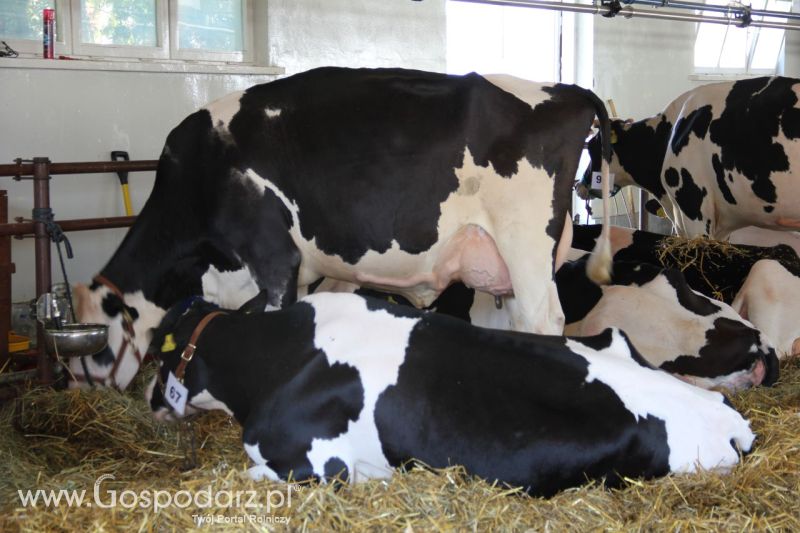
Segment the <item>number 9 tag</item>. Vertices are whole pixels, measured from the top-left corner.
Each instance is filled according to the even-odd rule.
[[[602,187],[602,176],[601,172],[592,172],[591,183],[591,189],[595,189],[600,190]],[[609,189],[613,188],[614,182],[614,173],[609,173]]]
[[[174,410],[179,415],[183,416],[188,397],[188,390],[176,377],[172,372],[170,372],[168,378],[165,388],[165,400]]]

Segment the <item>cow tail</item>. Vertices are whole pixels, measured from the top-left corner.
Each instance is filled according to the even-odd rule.
[[[593,92],[587,90],[594,105],[596,114],[599,121],[599,129],[601,137],[602,151],[601,174],[601,189],[603,216],[602,230],[587,264],[587,276],[594,282],[601,285],[611,282],[612,264],[610,237],[610,222],[609,207],[610,203],[609,170],[611,158],[611,149],[610,120],[604,104]]]

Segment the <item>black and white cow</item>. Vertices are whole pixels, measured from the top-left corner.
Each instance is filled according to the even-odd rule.
[[[779,372],[778,358],[769,338],[740,316],[735,308],[723,302],[713,300],[691,289],[679,270],[661,268],[645,263],[614,261],[612,279],[609,285],[597,286],[585,275],[585,258],[565,263],[555,275],[566,320],[565,334],[573,336],[591,336],[613,326],[623,330],[648,363],[702,388],[723,387],[734,391],[757,385],[771,386],[777,381]]]
[[[566,321],[565,334],[573,336],[593,336],[611,327],[622,329],[647,363],[703,388],[721,387],[734,391],[757,385],[770,386],[777,381],[779,369],[775,350],[768,340],[731,306],[692,291],[680,271],[642,263],[613,261],[611,284],[599,286],[591,281],[586,274],[587,254],[579,259],[566,262],[558,271],[555,278]],[[510,316],[505,308],[497,309],[491,296],[455,282],[443,292],[428,309],[468,321],[477,326],[506,330],[510,330]],[[389,296],[326,279],[316,291],[351,292],[410,305],[399,296]]]
[[[761,331],[776,349],[780,357],[800,352],[800,330],[794,319],[800,311],[797,306],[800,299],[800,260],[793,248],[785,244],[765,247],[737,244],[735,253],[726,254],[712,246],[705,251],[707,257],[682,265],[672,255],[660,253],[669,237],[648,232],[612,227],[610,232],[612,252],[615,260],[633,261],[680,268],[691,289],[731,304],[732,308]],[[590,250],[595,239],[600,234],[600,225],[574,227],[573,247]]]
[[[418,306],[428,305],[454,278],[506,301],[516,330],[561,334],[564,321],[552,275],[569,247],[571,190],[585,136],[596,114],[608,132],[607,115],[601,101],[590,91],[572,85],[535,83],[509,76],[449,75],[408,70],[320,68],[229,95],[190,115],[170,133],[160,159],[154,189],[136,222],[92,286],[78,290],[80,321],[108,323],[111,349],[70,367],[80,380],[87,369],[97,382],[125,388],[139,365],[124,353],[145,350],[151,330],[171,305],[191,295],[204,294],[233,309],[262,289],[267,289],[271,306],[282,306],[295,301],[297,288],[325,276],[402,294]],[[610,258],[604,247],[590,267],[593,279],[607,280]]]
[[[704,235],[724,241],[734,229],[750,226],[786,230],[800,229],[800,183],[796,168],[800,163],[800,107],[798,103],[800,80],[786,77],[760,77],[739,81],[708,84],[689,91],[678,97],[656,116],[631,123],[618,120],[612,121],[613,158],[611,168],[616,186],[637,185],[649,191],[662,205],[680,235],[687,237]],[[599,169],[600,145],[593,141],[590,145],[590,154],[596,154],[595,170]],[[585,198],[588,191],[585,186],[578,189]]]
[[[244,448],[255,464],[250,470],[251,476],[276,480],[341,477],[351,481],[392,476],[393,469],[415,458],[434,468],[462,464],[470,474],[519,486],[534,494],[551,495],[559,490],[604,477],[613,486],[624,477],[652,477],[674,472],[693,472],[700,468],[726,470],[739,462],[737,448],[747,452],[755,439],[747,421],[718,393],[700,389],[638,363],[639,357],[622,333],[611,328],[594,337],[576,339],[477,328],[454,318],[350,294],[316,293],[278,311],[221,315],[198,327],[212,309],[197,302],[184,315],[172,311],[152,339],[155,350],[172,334],[161,354],[160,381],[169,383],[170,373],[183,374],[191,411],[222,408],[242,423]],[[148,391],[148,400],[159,419],[172,418],[156,378]],[[179,371],[183,347],[195,335],[197,351]]]
[[[731,306],[744,317],[758,325],[762,331],[775,345],[782,356],[800,355],[800,274],[791,271],[781,262],[769,258],[755,262]]]

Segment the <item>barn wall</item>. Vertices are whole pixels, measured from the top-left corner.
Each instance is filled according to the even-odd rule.
[[[269,0],[270,56],[290,74],[322,65],[335,65],[356,67],[403,66],[435,71],[445,71],[446,45],[445,0],[426,0],[422,2],[403,0]]]
[[[127,150],[134,159],[158,159],[167,133],[191,111],[224,94],[273,78],[269,76],[30,69],[4,67],[0,62],[0,161],[10,164],[15,157],[49,156],[54,162],[107,160],[111,150]],[[326,0],[269,0],[268,44],[262,47],[272,55],[270,64],[284,67],[289,74],[320,65],[379,66],[402,66],[444,71],[445,67],[445,38],[444,1]],[[59,176],[51,180],[52,204],[58,219],[124,215],[117,176],[105,175]],[[119,244],[126,229],[69,233],[76,258],[67,262],[70,282],[86,282],[102,267]],[[20,301],[34,297],[33,240],[13,241],[13,258],[18,270],[13,277],[13,301]],[[11,216],[31,217],[32,191],[31,182],[17,183],[6,177],[0,186],[8,191]],[[138,213],[151,190],[154,177],[151,172],[131,174],[131,187],[134,210]],[[53,247],[53,281],[61,281],[57,258]]]
[[[708,79],[690,79],[693,69],[693,59],[696,28],[695,23],[638,18],[627,20],[620,17],[610,19],[594,16],[594,89],[604,99],[613,98],[620,117],[640,119],[657,114],[673,99],[688,90],[712,82]],[[800,77],[800,31],[788,31],[784,72],[786,76]],[[800,11],[800,2],[795,1],[794,10]]]

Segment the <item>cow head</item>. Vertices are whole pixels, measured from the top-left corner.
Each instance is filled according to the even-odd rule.
[[[158,362],[159,368],[145,391],[145,397],[157,420],[170,421],[201,411],[219,409],[232,413],[226,404],[214,397],[210,391],[210,380],[213,374],[198,350],[186,351],[189,344],[208,346],[208,337],[200,337],[208,323],[216,317],[211,315],[231,314],[239,315],[268,310],[268,291],[261,291],[254,297],[244,303],[235,312],[221,311],[217,305],[197,297],[172,307],[166,314],[157,328],[153,331],[152,340],[148,351]],[[176,412],[166,401],[167,385],[170,379],[170,374],[179,379],[187,390],[186,407],[183,415]]]
[[[586,145],[586,148],[590,157],[590,163],[587,167],[582,178],[576,185],[575,190],[578,196],[582,199],[587,200],[591,198],[597,199],[601,198],[601,193],[598,187],[592,187],[592,181],[594,176],[601,171],[602,155],[602,141],[600,135],[593,135]],[[615,154],[612,153],[612,159],[610,168],[610,172],[615,174],[610,192],[611,197],[616,195],[623,185],[628,185],[623,181],[622,183],[616,179],[617,167],[619,167],[619,162]],[[623,134],[626,123],[620,120],[610,120],[612,150],[620,135]]]
[[[108,325],[108,346],[102,351],[91,356],[71,358],[69,368],[74,380],[70,382],[70,387],[79,387],[95,385],[116,387],[121,390],[127,387],[140,367],[142,357],[146,352],[150,339],[151,329],[155,327],[164,314],[164,310],[145,299],[141,291],[123,294],[111,286],[102,284],[96,281],[89,287],[78,284],[73,291],[78,322],[104,324]]]

